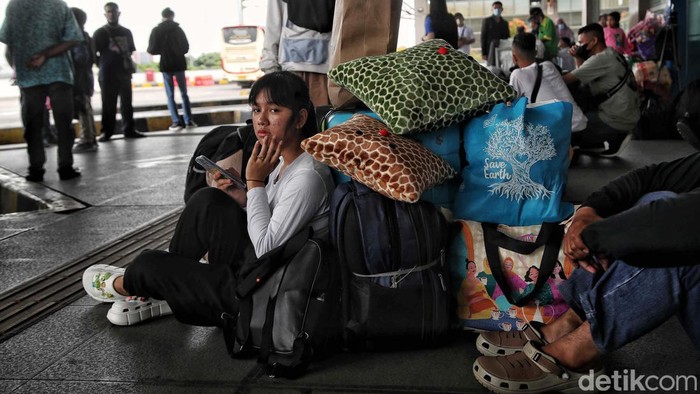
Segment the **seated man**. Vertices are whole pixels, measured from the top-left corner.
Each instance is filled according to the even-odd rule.
[[[559,64],[562,70],[567,71],[572,71],[576,66],[574,57],[568,52],[572,45],[571,40],[567,37],[560,37],[558,47],[559,49],[557,57]]]
[[[521,33],[514,36],[512,47],[513,62],[519,67],[510,74],[510,83],[520,95],[527,97],[530,103],[551,100],[565,101],[573,104],[572,127],[572,132],[578,132],[586,128],[587,120],[580,108],[575,102],[560,73],[554,64],[549,61],[544,61],[538,64],[536,60],[536,37],[531,33]],[[535,90],[539,76],[540,86]]]
[[[549,325],[534,324],[525,327],[523,332],[483,333],[477,340],[477,347],[483,354],[497,357],[479,357],[474,364],[474,374],[481,384],[495,392],[555,392],[577,387],[580,376],[603,373],[597,364],[602,355],[616,350],[653,330],[675,314],[699,351],[700,349],[700,232],[693,231],[700,217],[700,152],[687,157],[638,169],[620,177],[589,197],[574,215],[563,242],[565,254],[576,261],[579,266],[559,289],[571,309]]]
[[[625,60],[614,51],[606,46],[602,27],[597,24],[589,24],[578,30],[579,45],[572,47],[569,52],[576,58],[577,68],[564,76],[564,81],[570,86],[578,82],[591,93],[585,97],[574,94],[577,102],[583,109],[588,121],[587,129],[577,135],[572,145],[580,148],[580,153],[591,153],[603,156],[614,156],[622,150],[631,137],[631,133],[634,129],[640,117],[639,101],[633,76]]]

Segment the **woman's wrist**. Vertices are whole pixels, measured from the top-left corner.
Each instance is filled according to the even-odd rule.
[[[247,185],[249,190],[256,187],[263,187],[265,186],[265,182],[263,180],[253,179],[247,179],[246,182]]]

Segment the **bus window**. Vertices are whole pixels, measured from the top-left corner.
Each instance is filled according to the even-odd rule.
[[[222,28],[222,42],[221,65],[223,70],[228,73],[233,74],[232,79],[236,81],[256,81],[263,73],[259,67],[259,63],[263,49],[264,37],[264,31],[261,27],[255,26],[233,26]]]

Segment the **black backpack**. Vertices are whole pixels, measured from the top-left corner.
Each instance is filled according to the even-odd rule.
[[[206,134],[199,142],[189,163],[185,184],[184,201],[187,202],[194,192],[206,186],[206,170],[199,165],[194,159],[200,155],[204,155],[215,162],[231,155],[241,149],[243,149],[243,159],[241,172],[241,176],[245,182],[245,168],[254,146],[256,139],[252,124],[248,123],[247,125],[241,127],[228,125],[216,127]]]
[[[342,271],[344,338],[348,347],[410,347],[440,344],[451,328],[452,304],[449,292],[449,271],[445,262],[445,251],[449,236],[445,218],[432,204],[421,201],[411,204],[389,199],[353,181],[338,185],[332,197],[329,228],[331,232],[331,242],[337,250]]]
[[[268,374],[272,376],[297,377],[305,371],[311,360],[330,355],[341,349],[340,290],[339,267],[333,257],[333,252],[324,241],[313,237],[313,232],[310,228],[297,234],[283,245],[270,251],[258,259],[247,263],[241,268],[236,294],[239,304],[239,313],[236,317],[224,313],[224,334],[229,354],[235,358],[258,356],[258,362],[266,365]]]

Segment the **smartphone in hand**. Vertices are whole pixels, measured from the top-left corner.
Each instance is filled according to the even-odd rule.
[[[235,175],[224,169],[208,158],[203,155],[201,155],[197,157],[196,156],[195,161],[203,167],[207,171],[213,174],[218,172],[226,178],[231,180],[235,185],[243,189],[247,189],[246,183],[242,180],[240,176]]]

